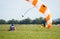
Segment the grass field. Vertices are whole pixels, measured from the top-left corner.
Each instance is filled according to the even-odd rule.
[[[16,25],[16,30],[14,31],[8,31],[10,24],[0,24],[0,39],[60,39],[60,26],[53,26],[49,29],[39,27],[41,26],[39,25],[35,25],[37,24],[31,25],[33,24],[29,25],[20,25],[16,24],[15,27]]]

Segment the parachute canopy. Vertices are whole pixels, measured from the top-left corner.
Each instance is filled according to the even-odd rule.
[[[49,29],[52,25],[52,18],[50,12],[48,8],[42,1],[38,0],[26,0],[26,1],[31,3],[32,5],[38,9],[40,13],[41,13],[45,16],[47,25],[45,26]]]

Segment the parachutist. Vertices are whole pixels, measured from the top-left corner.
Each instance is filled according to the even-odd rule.
[[[16,26],[15,28],[14,23],[12,23],[9,29],[9,31],[13,31],[16,30]]]
[[[46,25],[47,24],[43,23],[44,27],[46,27]]]

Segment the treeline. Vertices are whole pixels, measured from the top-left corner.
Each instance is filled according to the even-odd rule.
[[[29,18],[22,20],[18,21],[20,20],[14,20],[16,19],[9,20],[7,21],[3,19],[0,19],[0,24],[11,24],[13,22],[15,24],[41,24],[46,23],[46,22],[45,18],[41,17],[39,18],[37,18],[34,20],[29,19]],[[55,20],[53,20],[53,24],[60,24],[60,18],[59,21]]]
[[[37,18],[34,20],[29,19],[29,18],[22,20],[18,21],[20,20],[14,20],[16,19],[9,20],[7,21],[3,19],[0,19],[0,24],[11,24],[13,22],[15,24],[43,24],[41,23],[45,22],[45,18],[41,17],[39,18]]]
[[[60,24],[60,18],[53,20],[53,24]]]

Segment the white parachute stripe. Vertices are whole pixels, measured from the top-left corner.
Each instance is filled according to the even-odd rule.
[[[38,10],[39,10],[42,4],[43,3],[37,2],[36,7]]]
[[[50,14],[50,12],[47,6],[47,9],[44,14],[45,17],[49,16],[47,15]]]
[[[47,20],[47,25],[51,23],[52,21],[52,17],[48,22]]]

